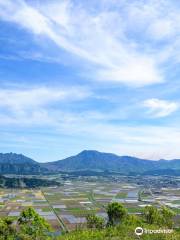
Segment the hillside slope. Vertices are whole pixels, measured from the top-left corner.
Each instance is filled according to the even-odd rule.
[[[53,162],[46,163],[42,165],[52,171],[73,171],[86,170],[107,171],[105,170],[119,172],[123,174],[132,173],[142,173],[148,171],[162,169],[173,169],[180,170],[180,160],[175,160],[169,161],[163,160],[155,161],[142,159],[134,157],[126,156],[120,156],[110,153],[102,153],[97,151],[91,150],[85,150],[77,155],[61,160]]]
[[[143,174],[156,175],[160,172],[160,176],[164,172],[170,174],[180,175],[180,160],[177,159],[169,161],[165,160],[154,161],[152,160],[147,160],[129,156],[120,156],[110,153],[104,153],[92,150],[86,150],[74,156],[61,160],[52,162],[44,163],[39,163],[21,154],[9,153],[4,154],[0,152],[0,174],[16,174],[20,175],[31,174],[29,175],[36,174],[53,173],[63,171],[104,171],[117,172],[123,174]]]
[[[77,155],[61,160],[55,162],[45,163],[44,166],[53,171],[71,171],[88,170],[105,171],[107,170],[112,171],[116,171],[121,173],[134,172],[143,172],[145,171],[154,169],[156,164],[155,161],[148,161],[143,159],[135,158],[136,157],[123,156],[121,157],[111,153],[102,153],[97,151],[89,150],[91,151],[84,150],[86,151],[83,151]]]
[[[4,153],[6,154],[0,153],[0,174],[37,174],[43,172],[43,169],[38,162],[37,162],[32,159],[25,156],[21,154],[11,153]]]

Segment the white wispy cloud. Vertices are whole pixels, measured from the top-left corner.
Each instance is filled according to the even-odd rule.
[[[0,116],[0,126],[2,127],[4,124],[14,126],[14,130],[5,136],[1,135],[7,144],[3,144],[3,146],[16,144],[19,149],[28,148],[32,149],[37,146],[45,151],[48,143],[49,149],[54,149],[55,147],[62,148],[64,141],[68,145],[64,146],[69,156],[69,144],[71,143],[74,153],[86,148],[95,149],[106,152],[113,152],[122,155],[131,155],[150,159],[167,158],[171,159],[176,158],[180,155],[179,147],[180,131],[180,127],[169,127],[145,125],[141,126],[126,126],[116,125],[99,121],[92,121],[87,114],[84,118],[80,117],[76,114],[73,115],[66,112],[59,112],[56,116],[51,113],[53,112],[48,112],[49,121],[47,121],[47,116],[40,117],[37,128],[33,128],[33,132],[27,130],[26,141],[22,139],[18,142],[16,141],[18,133],[21,137],[21,131],[18,129],[23,129],[23,127],[29,125],[34,127],[37,123],[37,119],[31,119],[29,115],[25,118],[19,117],[17,120],[12,118],[11,122],[2,123],[2,119]],[[46,126],[42,135],[40,131],[41,126]],[[66,140],[67,135],[71,139]],[[52,155],[51,158],[46,160],[52,160]]]
[[[156,57],[151,51],[147,51],[140,45],[136,39],[127,36],[132,30],[129,23],[127,27],[122,13],[115,10],[104,9],[100,9],[99,12],[93,13],[80,4],[76,5],[71,0],[63,1],[50,1],[42,4],[30,5],[27,1],[19,0],[12,1],[12,0],[5,1],[1,0],[0,3],[0,15],[1,19],[15,23],[36,35],[41,35],[47,37],[55,43],[59,47],[81,58],[86,62],[91,64],[92,71],[91,72],[91,77],[97,80],[101,80],[118,82],[134,86],[142,86],[155,83],[159,83],[163,81],[163,75]],[[128,13],[130,16],[131,5],[130,3],[128,6]],[[129,20],[132,24],[134,20],[129,17]],[[133,29],[135,29],[139,26],[133,25]]]
[[[43,87],[39,86],[41,87],[21,88],[9,89],[3,88],[5,89],[0,89],[0,107],[6,107],[12,109],[10,110],[18,111],[22,111],[32,109],[34,110],[55,103],[67,101],[75,101],[82,100],[92,95],[91,91],[82,87],[77,87],[79,86],[67,88],[60,87],[62,88],[55,87],[57,88],[49,87]]]
[[[81,73],[100,82],[110,82],[121,83],[131,86],[143,86],[168,81],[164,64],[172,65],[175,58],[180,59],[180,47],[179,43],[180,23],[179,10],[174,1],[169,0],[165,1],[157,0],[145,1],[133,0],[122,1],[112,0],[92,1],[100,5],[97,9],[89,6],[91,1],[76,1],[76,5],[72,0],[27,1],[23,0],[0,0],[0,19],[16,24],[18,28],[28,31],[32,36],[31,42],[34,38],[39,45],[48,43],[46,47],[51,47],[50,40],[53,44],[53,50],[57,48],[56,55],[48,55],[51,50],[40,52],[26,52],[18,48],[17,58],[31,59],[49,62],[63,63],[64,59],[61,54],[63,49],[67,53],[66,58],[70,63],[75,59],[75,64],[79,64]],[[32,86],[26,87],[11,86],[0,88],[0,127],[10,134],[4,137],[3,147],[7,144],[17,145],[17,136],[21,134],[23,127],[27,141],[20,137],[20,147],[34,146],[40,143],[42,148],[60,146],[65,150],[65,140],[67,152],[70,145],[81,148],[91,148],[123,154],[135,155],[149,158],[153,152],[158,157],[177,157],[180,153],[179,148],[180,130],[177,123],[175,128],[170,122],[168,126],[160,126],[150,118],[168,117],[179,109],[179,102],[166,100],[169,89],[165,88],[160,94],[156,88],[156,94],[152,93],[153,89],[146,88],[147,97],[140,91],[136,93],[123,94],[123,87],[118,94],[124,96],[107,104],[108,108],[100,106],[92,101],[83,103],[85,99],[95,95],[88,89],[77,86],[69,88],[65,87]],[[144,122],[138,123],[145,111],[139,111],[139,100],[149,98],[143,102],[143,107],[155,126]],[[73,103],[79,100],[83,105],[73,104],[64,109],[64,103]],[[171,95],[173,94],[172,89],[180,86],[177,78],[177,86],[171,80]],[[29,138],[30,128],[36,133]],[[132,106],[127,106],[126,98],[135,99],[127,103]],[[43,134],[36,134],[42,128]],[[11,139],[12,132],[18,130]],[[153,94],[157,98],[150,98]],[[9,57],[3,55],[4,59]]]
[[[6,135],[3,135],[3,142],[2,146],[18,147],[21,149],[34,149],[37,144],[39,148],[44,149],[48,146],[53,149],[58,146],[62,147],[62,143],[65,141],[66,137],[70,138],[66,144],[71,144],[79,147],[74,149],[75,153],[84,148],[95,149],[117,153],[121,155],[126,154],[149,158],[160,158],[164,157],[169,158],[177,157],[180,153],[178,149],[179,144],[180,132],[179,127],[166,126],[166,127],[161,126],[143,125],[129,126],[121,124],[114,124],[108,119],[111,119],[111,112],[100,112],[97,110],[94,112],[86,110],[80,112],[76,111],[72,112],[70,109],[66,109],[61,106],[66,102],[84,100],[93,94],[87,90],[83,91],[81,88],[74,90],[59,88],[35,87],[33,88],[14,89],[8,90],[1,89],[0,94],[0,131],[5,130]],[[151,114],[161,117],[175,110],[175,105],[164,100],[150,99],[147,107],[152,106],[156,109]],[[57,109],[51,106],[52,103],[58,103]],[[113,115],[113,119],[118,118],[117,113]],[[24,128],[26,133],[24,138],[22,132]],[[43,134],[38,132],[42,129]],[[18,137],[19,141],[15,141]],[[2,110],[3,107],[6,111]]]
[[[153,98],[152,99],[148,99],[144,101],[143,105],[148,108],[148,112],[151,116],[156,118],[169,116],[170,115],[179,109],[179,104],[175,102],[164,100]]]

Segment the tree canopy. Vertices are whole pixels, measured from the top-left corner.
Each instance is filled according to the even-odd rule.
[[[116,225],[120,223],[127,215],[127,209],[121,204],[117,202],[112,202],[114,203],[109,203],[107,207],[108,221],[109,224],[112,225]]]

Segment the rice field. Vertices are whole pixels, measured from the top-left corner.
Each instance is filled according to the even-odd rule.
[[[111,202],[116,201],[123,203],[127,207],[129,214],[141,214],[143,209],[147,205],[154,205],[159,206],[163,204],[169,206],[175,210],[177,214],[180,214],[179,207],[180,209],[180,189],[170,189],[172,188],[157,190],[152,188],[151,191],[142,191],[143,186],[132,184],[128,184],[112,182],[104,182],[100,181],[92,182],[75,180],[73,181],[64,182],[64,185],[59,187],[49,187],[38,189],[0,189],[0,216],[10,216],[16,219],[19,217],[21,211],[27,207],[31,206],[43,217],[48,221],[56,232],[60,232],[63,230],[71,230],[79,227],[83,227],[86,223],[86,216],[90,214],[96,214],[106,219],[107,219],[106,208],[107,204]]]

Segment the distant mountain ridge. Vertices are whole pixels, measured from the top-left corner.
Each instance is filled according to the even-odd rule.
[[[44,167],[52,171],[73,171],[86,170],[107,171],[105,170],[118,172],[123,174],[136,173],[141,173],[149,171],[152,171],[160,169],[169,169],[176,170],[180,172],[180,160],[176,159],[177,160],[161,160],[157,161],[141,159],[136,157],[126,156],[120,156],[110,153],[104,153],[93,150],[85,150],[80,153],[74,156],[69,157],[65,159],[53,162],[44,163]]]
[[[180,159],[170,160],[161,160],[157,161],[142,159],[136,157],[126,156],[120,156],[110,153],[106,153],[100,152],[93,150],[85,150],[74,156],[69,157],[65,159],[52,162],[43,163],[39,163],[32,159],[25,156],[21,154],[9,153],[4,154],[0,152],[0,174],[17,174],[21,175],[30,174],[34,174],[55,173],[62,171],[66,172],[73,171],[102,171],[117,172],[124,175],[131,174],[150,174],[155,175],[159,173],[163,174],[163,172],[171,174],[180,175]]]
[[[141,166],[142,169],[146,170],[146,166],[149,166],[148,170],[151,167],[148,161],[133,157],[126,156],[122,157],[119,156],[111,153],[102,153],[97,151],[91,150],[85,150],[80,153],[74,156],[61,160],[53,162],[45,163],[45,167],[48,167],[48,169],[55,170],[71,171],[82,170],[87,170],[106,171],[104,170],[117,171],[124,172],[124,171],[127,167],[129,171],[139,170],[137,169]]]

